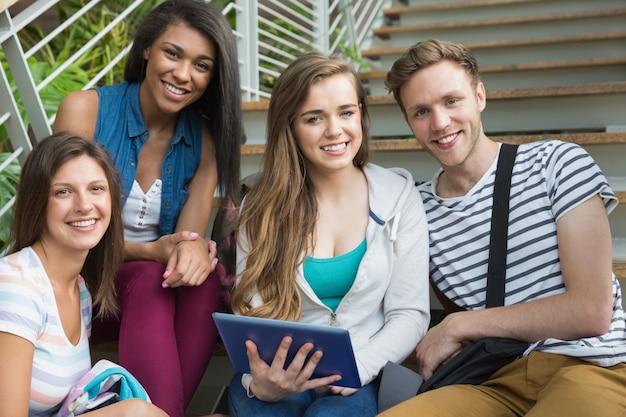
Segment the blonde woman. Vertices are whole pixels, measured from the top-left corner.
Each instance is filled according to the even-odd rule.
[[[309,361],[304,360],[314,347],[305,343],[290,364],[284,364],[284,357],[290,344],[290,338],[283,340],[272,364],[260,360],[255,344],[248,340],[247,349],[252,374],[234,376],[229,389],[230,415],[235,417],[254,416],[319,416],[332,412],[333,416],[374,416],[377,409],[377,376],[387,361],[399,362],[408,356],[427,329],[429,321],[428,256],[428,235],[423,207],[410,173],[402,169],[389,170],[368,162],[368,119],[366,95],[354,69],[343,59],[312,53],[296,59],[280,76],[273,90],[268,115],[268,133],[263,170],[256,185],[248,193],[243,204],[238,232],[237,280],[232,299],[233,311],[240,314],[349,328],[363,387],[359,389],[341,387],[340,376],[310,379],[322,352],[315,352]]]

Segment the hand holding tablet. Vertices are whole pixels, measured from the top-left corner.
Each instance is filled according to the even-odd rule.
[[[213,316],[230,359],[236,372],[250,373],[249,361],[246,352],[246,340],[254,341],[260,356],[266,363],[271,364],[281,342],[285,336],[290,336],[292,340],[285,363],[285,368],[289,365],[300,348],[307,342],[311,342],[314,347],[307,359],[316,351],[322,351],[323,355],[311,378],[319,378],[340,374],[342,378],[333,385],[360,389],[361,385],[348,330],[343,328],[236,315],[215,312]]]

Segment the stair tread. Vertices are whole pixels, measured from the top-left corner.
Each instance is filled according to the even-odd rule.
[[[438,4],[422,5],[396,6],[387,8],[383,10],[383,14],[387,17],[393,19],[397,19],[402,13],[409,13],[430,11],[458,9],[475,8],[490,6],[504,5],[520,3],[528,3],[537,2],[542,0],[473,0],[474,1],[452,2],[440,3]]]
[[[512,99],[535,98],[547,98],[602,94],[617,94],[626,92],[626,81],[621,82],[597,83],[550,87],[533,87],[486,90],[487,100],[501,100]],[[386,105],[396,103],[392,95],[374,95],[368,97],[368,105]]]
[[[593,83],[553,87],[542,87],[498,89],[487,90],[487,99],[495,100],[508,99],[561,97],[566,96],[604,94],[617,94],[626,92],[626,81],[621,82]],[[395,104],[394,98],[390,95],[372,95],[367,97],[369,106]],[[266,111],[269,106],[269,100],[260,100],[262,101],[244,102],[243,107],[244,111]]]
[[[539,45],[568,43],[572,43],[588,41],[599,41],[626,38],[626,31],[620,31],[616,32],[592,33],[563,36],[555,36],[535,38],[513,39],[488,40],[484,41],[464,42],[463,44],[474,51],[480,49],[486,49],[504,47],[513,47]],[[361,51],[361,56],[373,59],[379,58],[382,55],[399,55],[403,53],[407,50],[408,47],[398,47],[376,48],[368,49]]]
[[[575,132],[571,133],[550,133],[536,134],[492,136],[492,138],[505,143],[520,144],[544,140],[558,140],[576,143],[582,145],[611,144],[626,144],[626,132]],[[371,151],[422,151],[423,149],[414,138],[399,138],[393,139],[373,139],[370,143]],[[242,147],[242,154],[247,155],[255,155],[262,154],[264,150],[264,144],[244,144]],[[624,180],[624,189],[626,192],[626,180]]]
[[[626,64],[626,56],[622,57],[615,57],[597,58],[573,60],[551,61],[544,61],[520,63],[515,64],[487,65],[481,66],[480,70],[481,74],[518,71],[525,71],[555,69],[593,67],[613,65]],[[388,71],[373,71],[360,73],[359,76],[362,80],[375,79],[384,79]]]
[[[541,97],[543,98],[597,94],[614,94],[626,92],[626,81],[621,82],[597,83],[565,86],[561,87],[542,87],[520,88],[489,90],[487,92],[487,99],[533,98]]]
[[[445,29],[492,26],[556,21],[561,20],[570,20],[585,19],[599,17],[610,17],[626,14],[626,8],[608,9],[574,12],[557,13],[527,16],[518,16],[487,19],[474,20],[458,22],[440,22],[429,24],[422,24],[391,26],[385,26],[373,29],[374,36],[387,37],[393,33],[398,33],[438,29],[436,30]]]

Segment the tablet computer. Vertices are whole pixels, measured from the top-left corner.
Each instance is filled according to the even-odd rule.
[[[314,348],[310,355],[317,350],[321,350],[323,355],[311,378],[316,378],[339,374],[343,378],[332,385],[355,388],[360,388],[361,384],[348,330],[344,328],[271,319],[243,316],[225,313],[213,313],[214,320],[234,369],[238,372],[250,373],[249,362],[246,352],[245,341],[250,340],[256,344],[261,358],[270,365],[282,339],[286,336],[291,336],[293,340],[285,364],[285,368],[290,364],[299,348],[306,342],[313,342]]]

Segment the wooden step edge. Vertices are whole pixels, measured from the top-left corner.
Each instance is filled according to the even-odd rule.
[[[385,26],[373,29],[372,33],[376,36],[384,38],[394,33],[412,32],[416,32],[428,30],[454,29],[458,28],[477,27],[533,23],[557,21],[562,20],[578,20],[602,17],[609,17],[626,14],[626,8],[618,9],[607,9],[577,12],[571,12],[547,14],[527,16],[519,16],[452,22],[441,22],[429,24],[421,24],[390,26]]]
[[[242,156],[249,155],[247,156],[256,155],[263,155],[265,150],[265,144],[243,144],[241,150],[241,154]]]
[[[373,80],[380,79],[384,79],[389,71],[370,71],[368,72],[362,72],[358,74],[361,81]]]
[[[521,71],[557,70],[576,68],[580,68],[597,67],[626,64],[626,56],[624,57],[616,57],[596,58],[575,60],[553,61],[531,62],[512,64],[490,65],[481,66],[480,69],[481,74],[488,74]],[[360,80],[370,80],[383,79],[387,76],[387,71],[371,71],[373,72],[359,73]]]
[[[522,71],[545,70],[553,69],[576,68],[595,67],[615,65],[626,64],[626,57],[604,57],[602,58],[595,58],[574,60],[552,61],[548,61],[530,62],[514,64],[490,65],[485,65],[480,68],[480,73],[493,73],[517,71]]]
[[[242,107],[244,111],[266,111],[269,107],[269,99],[263,98],[262,98],[258,101],[246,101],[242,103]]]
[[[509,89],[499,89],[487,90],[487,100],[517,99],[526,98],[542,98],[572,96],[603,94],[618,94],[626,92],[626,81],[620,82],[598,83],[552,87],[513,88]],[[369,106],[396,104],[393,96],[388,95],[375,95],[367,97]],[[267,111],[269,107],[269,100],[263,100],[255,102],[243,102],[243,111]]]
[[[487,100],[510,99],[537,98],[547,98],[588,95],[605,94],[617,94],[626,92],[626,81],[622,82],[596,83],[589,84],[573,85],[559,87],[542,87],[520,88],[507,89],[487,90]]]
[[[409,13],[422,12],[451,10],[486,7],[504,5],[539,2],[544,0],[481,0],[477,1],[449,2],[444,3],[424,5],[395,6],[384,9],[383,12],[384,16],[390,19],[396,20],[403,14]]]
[[[572,133],[555,133],[514,135],[492,136],[488,134],[492,139],[501,142],[515,144],[520,144],[534,142],[544,140],[560,140],[566,142],[576,143],[583,146],[605,144],[626,144],[626,132],[576,132]],[[370,146],[373,152],[398,151],[402,152],[417,151],[424,151],[415,138],[390,138],[388,139],[374,139],[370,142]],[[249,145],[243,144],[242,149],[242,155],[262,155],[264,152],[265,144],[251,144]]]
[[[486,91],[487,96],[487,100],[504,100],[519,99],[542,98],[553,98],[560,97],[626,93],[626,81],[621,82],[597,83],[574,85],[547,87],[513,88],[509,89],[494,89]],[[392,95],[373,95],[368,97],[368,102],[369,106],[387,105],[396,103]]]
[[[626,38],[626,31],[618,31],[616,32],[594,33],[560,36],[543,37],[539,38],[509,39],[464,42],[463,44],[474,51],[478,50],[499,48],[506,47],[514,47],[555,44],[562,44],[595,41],[612,40]],[[361,51],[361,56],[371,59],[380,59],[380,56],[387,55],[401,55],[409,48],[407,47],[372,48]]]

